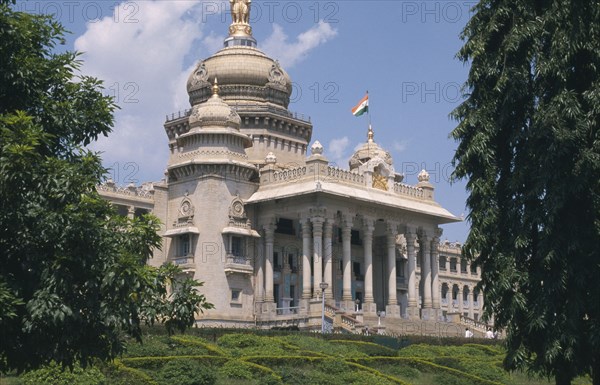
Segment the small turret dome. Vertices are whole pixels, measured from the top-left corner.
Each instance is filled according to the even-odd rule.
[[[390,166],[394,165],[393,164],[393,160],[389,152],[380,147],[377,143],[375,143],[373,138],[374,136],[372,128],[369,125],[368,141],[361,146],[353,155],[349,161],[350,171],[359,168],[363,164],[376,157],[381,158],[384,162]]]
[[[209,100],[202,104],[194,106],[190,115],[189,122],[191,130],[196,127],[222,127],[239,129],[241,122],[240,116],[227,104],[219,97],[219,87],[217,81],[216,77],[212,90],[213,95]]]

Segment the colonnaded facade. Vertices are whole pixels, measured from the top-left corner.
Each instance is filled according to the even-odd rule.
[[[319,141],[312,142],[313,127],[309,119],[287,110],[292,90],[290,77],[281,66],[258,49],[248,21],[249,2],[236,1],[232,23],[223,49],[199,63],[189,77],[187,85],[191,109],[168,116],[164,127],[169,140],[169,158],[165,178],[159,182],[119,188],[110,180],[97,187],[100,194],[114,203],[122,214],[133,216],[149,211],[162,220],[163,249],[156,252],[150,263],[157,265],[170,262],[181,266],[184,272],[205,283],[202,291],[216,307],[199,316],[200,323],[316,326],[320,324],[321,301],[324,294],[329,320],[338,317],[346,328],[360,326],[362,317],[385,311],[387,317],[446,321],[451,313],[477,320],[482,304],[482,297],[475,289],[480,272],[461,259],[460,245],[440,241],[442,232],[439,226],[461,220],[435,202],[434,188],[426,171],[421,172],[415,185],[403,184],[403,175],[396,173],[391,155],[376,143],[371,127],[365,142],[349,160],[349,169],[332,168]]]

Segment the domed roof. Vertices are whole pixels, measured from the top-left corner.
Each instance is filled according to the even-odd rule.
[[[363,164],[376,157],[380,158],[387,164],[391,166],[393,165],[393,160],[389,152],[380,147],[379,145],[374,142],[373,137],[374,136],[373,131],[369,126],[368,141],[361,146],[353,155],[349,161],[350,170],[353,170],[359,167]]]
[[[254,47],[240,46],[225,47],[204,61],[200,62],[188,78],[187,87],[191,105],[195,105],[203,102],[208,99],[210,90],[209,79],[218,78],[221,90],[220,94],[224,101],[235,100],[246,100],[273,103],[287,108],[292,90],[292,83],[290,77],[281,67],[278,62],[270,58]]]
[[[240,116],[227,104],[219,97],[219,87],[217,84],[217,79],[215,79],[215,83],[212,88],[213,94],[211,98],[204,103],[194,106],[190,115],[189,120],[190,128],[193,129],[197,127],[222,127],[239,129],[241,122]]]

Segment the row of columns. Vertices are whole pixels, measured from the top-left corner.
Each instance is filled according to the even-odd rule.
[[[334,219],[319,215],[301,219],[302,245],[302,299],[306,300],[318,298],[320,285],[323,281],[328,284],[325,294],[326,299],[333,299],[333,275],[332,234]],[[417,301],[416,278],[416,256],[415,240],[419,240],[421,247],[423,291],[424,295],[422,307],[424,318],[434,317],[430,309],[440,309],[439,276],[437,247],[442,230],[436,229],[436,233],[432,236],[424,232],[417,233],[411,229],[407,229],[404,234],[407,244],[408,270],[408,315],[412,318],[420,318]],[[273,302],[273,254],[275,226],[273,222],[263,225],[265,248],[265,255],[258,255],[257,262],[256,293],[257,301]],[[363,309],[368,312],[375,312],[373,290],[373,255],[372,251],[374,226],[374,220],[365,217],[362,221],[364,256],[364,290]],[[387,223],[386,230],[387,256],[386,260],[387,282],[387,311],[393,315],[399,315],[396,280],[396,248],[397,224]],[[342,237],[342,268],[343,272],[342,289],[342,300],[352,308],[352,299],[351,285],[352,281],[351,236],[353,217],[349,215],[344,215],[340,224]],[[313,259],[313,267],[310,262],[311,251]]]

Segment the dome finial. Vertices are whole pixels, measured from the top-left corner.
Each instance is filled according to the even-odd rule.
[[[229,28],[230,36],[252,36],[252,30],[249,24],[251,3],[251,0],[229,0],[230,5],[231,9],[232,23]]]
[[[371,124],[369,124],[368,137],[368,143],[373,143],[374,141],[374,133],[372,129]]]
[[[221,89],[219,89],[217,77],[215,75],[214,81],[213,88],[212,86],[213,97],[218,97],[219,91]]]

